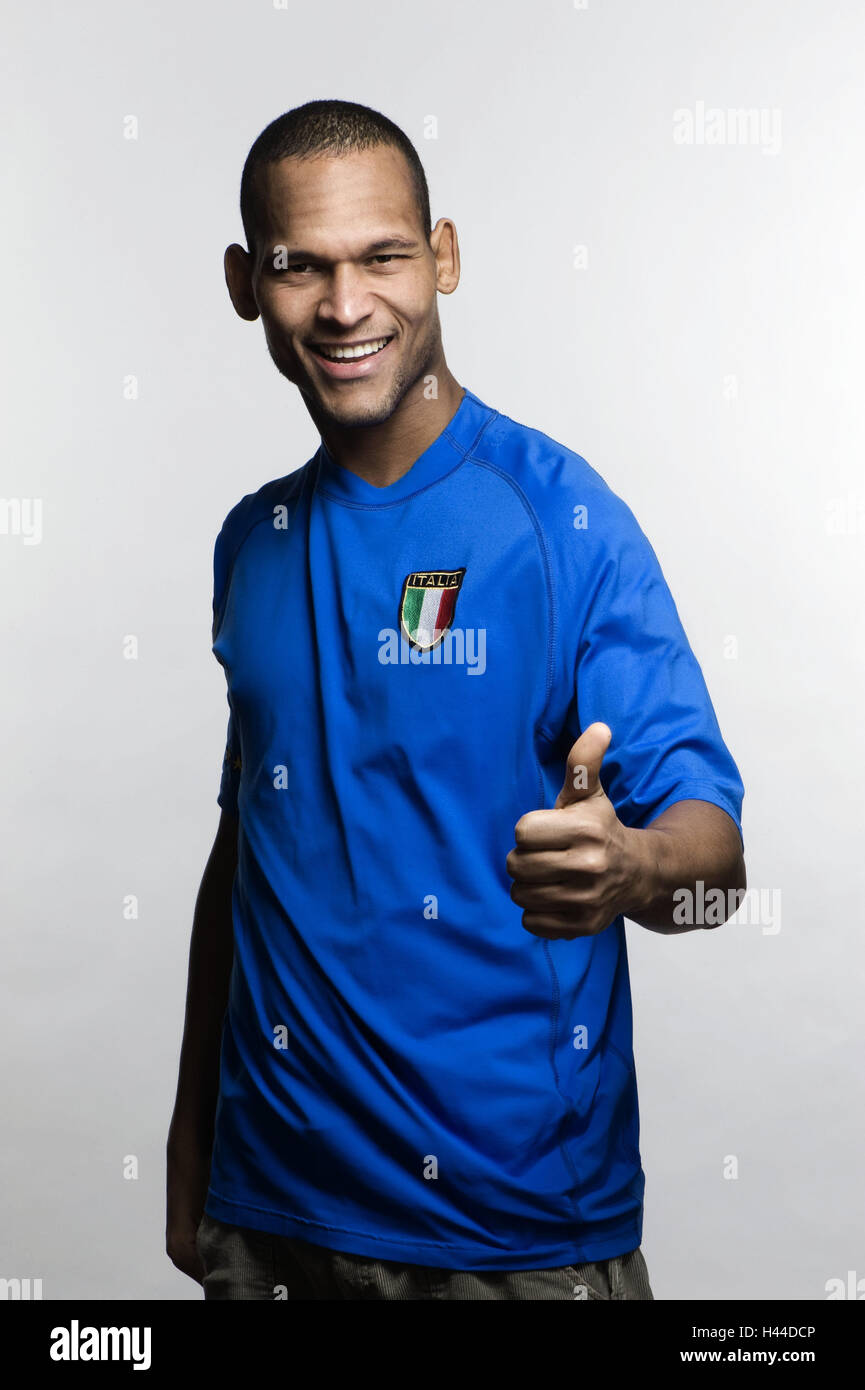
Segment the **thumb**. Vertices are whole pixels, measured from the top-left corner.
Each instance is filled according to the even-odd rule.
[[[563,785],[555,803],[555,809],[560,809],[599,794],[604,794],[599,774],[602,761],[611,741],[612,735],[610,728],[602,722],[595,722],[583,731],[569,752]]]

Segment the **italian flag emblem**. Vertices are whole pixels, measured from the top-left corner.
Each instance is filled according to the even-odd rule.
[[[456,570],[412,573],[404,579],[399,611],[400,630],[412,646],[423,651],[431,650],[441,642],[453,621],[457,598],[465,572],[465,567]]]

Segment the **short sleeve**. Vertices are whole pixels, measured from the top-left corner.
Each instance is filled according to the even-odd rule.
[[[741,821],[744,787],[737,767],[725,744],[701,668],[689,644],[674,601],[652,547],[625,503],[611,493],[602,520],[605,534],[594,587],[580,638],[575,676],[575,701],[567,724],[574,737],[596,720],[608,724],[613,736],[601,769],[601,781],[622,822],[632,828],[644,828],[672,803],[687,799],[708,800],[731,816],[744,846]]]
[[[212,626],[211,635],[215,642],[222,620],[227,589],[227,582],[231,564],[231,555],[230,524],[232,512],[223,524],[215,540],[213,552]]]
[[[241,751],[233,711],[229,717],[225,751],[223,759],[220,785],[217,800],[218,805],[236,815],[238,814],[238,796],[241,768]]]
[[[239,509],[235,508],[223,524],[214,544],[213,564],[212,638],[214,654],[219,658],[216,648],[216,642],[224,613],[233,548],[232,535],[232,521]],[[238,812],[238,796],[241,768],[241,747],[238,726],[231,703],[230,695],[226,691],[230,710],[217,802],[220,807],[228,810],[236,816]]]

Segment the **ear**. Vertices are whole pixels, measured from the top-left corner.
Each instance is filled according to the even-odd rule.
[[[237,244],[232,244],[226,249],[224,257],[224,269],[226,282],[231,300],[237,314],[246,321],[255,321],[260,315],[254,296],[252,282],[252,258],[244,248]]]
[[[430,245],[436,261],[436,290],[449,295],[456,289],[460,278],[460,259],[457,235],[454,223],[450,219],[440,218],[430,234]]]

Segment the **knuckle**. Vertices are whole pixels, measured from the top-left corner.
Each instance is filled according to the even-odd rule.
[[[600,874],[604,873],[607,867],[607,859],[605,853],[598,849],[587,849],[582,856],[582,864],[584,871],[594,874]]]

